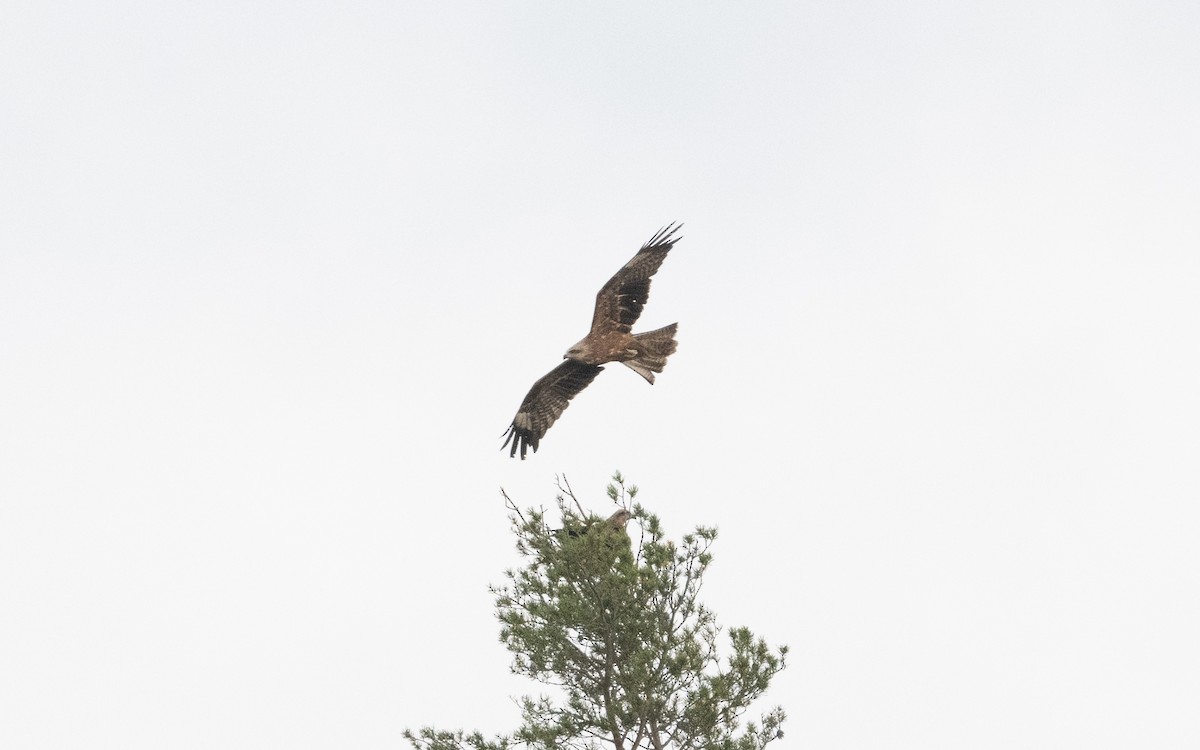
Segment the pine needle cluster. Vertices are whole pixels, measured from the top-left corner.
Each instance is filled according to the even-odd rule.
[[[715,750],[758,750],[782,735],[783,710],[777,706],[754,721],[744,721],[744,714],[785,664],[787,647],[774,650],[744,626],[728,630],[726,648],[717,648],[721,631],[713,614],[699,600],[704,574],[713,560],[709,550],[718,536],[715,528],[698,527],[675,543],[667,538],[659,518],[635,500],[638,490],[617,473],[607,492],[619,510],[612,520],[586,514],[565,479],[559,482],[558,513],[562,526],[552,526],[543,510],[521,511],[507,496],[517,548],[526,565],[506,572],[507,584],[493,588],[503,644],[513,653],[513,671],[553,688],[556,695],[521,698],[522,724],[512,735],[489,740],[480,735],[427,729],[405,735],[418,750],[507,750],[520,747],[545,749],[612,747],[621,750],[679,748]],[[627,524],[620,510],[633,513]]]

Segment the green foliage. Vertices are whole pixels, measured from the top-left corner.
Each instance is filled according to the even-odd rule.
[[[505,750],[510,747],[582,749],[610,745],[619,750],[686,748],[722,750],[758,750],[782,735],[783,709],[776,707],[754,722],[742,722],[743,715],[785,665],[786,646],[773,651],[747,628],[731,628],[724,660],[718,652],[719,629],[714,616],[699,600],[702,578],[712,560],[709,550],[718,535],[715,528],[699,527],[675,543],[666,538],[659,518],[634,501],[637,491],[617,473],[607,492],[614,503],[633,512],[631,525],[621,529],[596,516],[585,515],[568,484],[560,482],[559,510],[563,528],[551,529],[543,511],[522,512],[509,500],[517,548],[527,565],[506,572],[507,585],[494,588],[501,640],[514,656],[512,671],[556,688],[560,696],[521,699],[522,724],[513,735],[488,742],[482,736],[424,730],[405,735],[418,750]],[[629,532],[637,530],[639,537],[635,545]]]

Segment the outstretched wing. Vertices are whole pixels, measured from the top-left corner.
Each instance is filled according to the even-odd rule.
[[[592,336],[602,335],[617,331],[628,334],[641,313],[648,296],[652,276],[656,273],[669,251],[680,238],[673,235],[683,226],[672,224],[662,229],[640,248],[637,254],[618,271],[602,288],[597,295],[591,331]]]
[[[515,456],[519,447],[521,459],[525,460],[528,447],[537,452],[540,440],[568,406],[570,400],[587,386],[605,368],[568,359],[537,381],[528,392],[507,432],[502,450],[511,443],[510,457]]]

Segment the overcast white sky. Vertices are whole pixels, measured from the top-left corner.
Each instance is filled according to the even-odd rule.
[[[622,469],[675,536],[700,523],[721,529],[705,598],[725,625],[747,625],[793,655],[764,702],[789,710],[783,748],[1194,748],[1200,745],[1200,353],[1200,5],[1182,2],[1006,2],[974,3],[289,3],[7,2],[0,27],[0,743],[6,748],[400,748],[403,727],[513,729],[516,696],[539,688],[509,675],[487,587],[516,561],[499,487],[526,505],[553,505],[555,473],[565,473],[596,513],[610,512],[603,485]],[[659,226],[687,223],[654,285],[640,328],[680,322],[680,348],[654,387],[613,366],[577,399],[530,461],[510,461],[499,440],[525,392],[588,328],[594,292]]]

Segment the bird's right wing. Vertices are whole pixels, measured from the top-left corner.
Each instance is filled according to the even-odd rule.
[[[570,400],[587,386],[605,368],[567,359],[535,383],[526,396],[506,433],[502,450],[511,443],[510,457],[514,457],[519,449],[522,461],[526,458],[527,448],[537,452],[540,440],[568,406]]]

